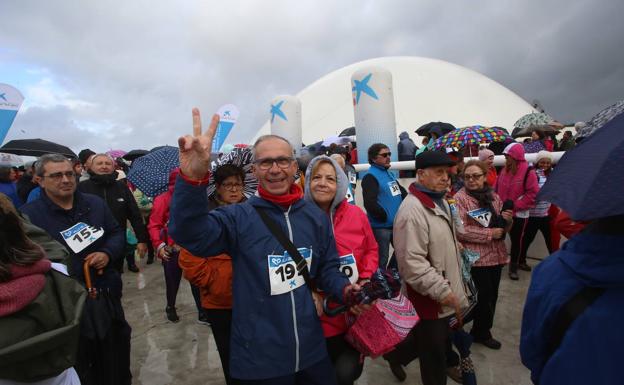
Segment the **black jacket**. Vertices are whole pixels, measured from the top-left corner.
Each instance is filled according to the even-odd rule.
[[[70,254],[71,263],[68,267],[70,271],[70,275],[84,283],[83,265],[85,257],[94,252],[104,252],[110,257],[110,263],[105,267],[103,275],[99,276],[92,271],[93,286],[103,289],[109,289],[115,294],[121,297],[121,288],[122,284],[119,274],[114,267],[114,261],[123,257],[125,245],[125,232],[118,224],[103,200],[96,196],[76,191],[74,195],[74,208],[66,210],[53,203],[44,192],[38,199],[21,207],[20,211],[28,216],[33,224],[45,230],[53,238],[67,248]],[[96,228],[101,228],[105,234],[79,253],[74,253],[67,245],[61,233],[79,222],[83,222]]]
[[[104,200],[122,229],[126,229],[127,221],[130,221],[138,242],[143,243],[149,242],[147,230],[133,195],[125,182],[116,180],[117,176],[117,171],[112,174],[102,175],[91,174],[90,179],[80,182],[77,189],[82,192],[96,195],[100,197]]]

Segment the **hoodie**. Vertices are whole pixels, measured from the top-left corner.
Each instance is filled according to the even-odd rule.
[[[522,361],[531,371],[531,378],[535,384],[567,384],[604,384],[617,383],[621,375],[621,346],[624,339],[624,330],[619,322],[624,316],[624,236],[606,235],[584,232],[567,241],[561,249],[543,261],[534,269],[523,314],[520,350]],[[563,305],[585,286],[607,288],[568,328],[559,347],[550,358],[546,360],[546,352],[556,316]]]
[[[400,161],[409,160],[415,160],[415,154],[418,148],[414,143],[407,132],[403,131],[399,136],[400,141],[399,141],[397,149],[398,151],[398,156]]]
[[[369,279],[378,266],[378,246],[365,213],[359,207],[349,204],[345,197],[348,184],[348,178],[336,162],[326,156],[320,155],[311,160],[306,171],[305,200],[314,203],[310,187],[312,170],[319,161],[324,160],[330,161],[336,171],[337,179],[337,192],[330,209],[330,218],[338,252],[341,257],[341,270],[349,276],[353,267],[347,263],[350,254],[354,257],[357,271],[357,280]],[[345,313],[335,317],[321,316],[321,324],[326,338],[345,333],[348,330]],[[355,272],[350,277],[356,278]]]
[[[503,202],[511,199],[514,203],[514,216],[528,218],[528,210],[535,206],[535,201],[539,188],[537,176],[534,170],[530,169],[528,164],[525,159],[525,152],[523,146],[519,143],[512,143],[506,147],[503,153],[508,156],[517,161],[518,165],[516,174],[511,173],[504,167],[498,178],[495,190]]]

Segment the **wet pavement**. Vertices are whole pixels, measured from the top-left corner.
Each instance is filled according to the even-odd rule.
[[[180,322],[174,324],[167,321],[164,314],[165,302],[164,281],[161,264],[156,263],[142,267],[146,285],[144,289],[138,290],[138,275],[130,272],[123,273],[124,289],[123,301],[127,319],[132,327],[132,369],[134,384],[153,385],[181,384],[198,385],[225,384],[216,347],[209,326],[197,324],[197,315],[188,282],[183,281],[180,288],[177,305]],[[520,281],[514,282],[509,280],[505,271],[502,279],[496,317],[493,330],[494,336],[502,342],[502,349],[498,351],[491,350],[481,345],[474,345],[472,351],[479,384],[531,384],[528,370],[521,365],[518,349],[522,309],[531,274],[520,271]],[[383,359],[372,360],[367,357],[362,377],[357,381],[358,385],[399,383],[394,377]],[[406,367],[408,378],[405,384],[420,384],[418,360]],[[539,238],[535,241],[541,245],[543,241]],[[537,261],[529,261],[533,266]],[[455,383],[449,379],[449,384]]]

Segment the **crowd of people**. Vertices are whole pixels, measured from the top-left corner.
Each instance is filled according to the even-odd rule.
[[[390,166],[391,144],[377,143],[366,149],[370,168],[357,174],[352,164],[358,153],[354,145],[334,146],[296,159],[292,144],[277,135],[260,136],[252,146],[253,176],[259,185],[253,195],[245,196],[246,173],[240,165],[226,164],[213,168],[210,151],[219,117],[203,128],[198,110],[193,111],[193,133],[179,138],[179,168],[171,170],[166,191],[152,199],[125,178],[127,165],[108,155],[84,149],[76,160],[57,154],[45,154],[27,169],[0,167],[0,326],[0,378],[15,383],[55,380],[59,384],[131,384],[130,356],[132,330],[123,313],[121,273],[138,273],[137,257],[162,263],[165,286],[163,317],[174,324],[180,320],[175,303],[183,276],[189,282],[199,321],[212,329],[226,384],[354,384],[364,370],[364,356],[347,336],[354,319],[375,307],[372,301],[353,302],[378,269],[397,269],[404,286],[404,293],[420,319],[407,338],[384,357],[397,380],[406,380],[405,366],[418,357],[422,384],[429,385],[463,381],[459,358],[452,345],[453,336],[471,323],[469,334],[474,342],[496,351],[503,345],[493,334],[499,287],[505,267],[511,282],[532,270],[527,258],[529,247],[540,230],[550,254],[559,250],[560,234],[572,239],[557,258],[570,254],[577,259],[569,272],[560,272],[550,259],[539,275],[559,276],[565,285],[578,289],[571,275],[588,274],[581,255],[588,254],[585,243],[605,242],[599,247],[606,253],[621,251],[621,237],[607,238],[621,218],[607,224],[575,222],[552,203],[537,198],[553,169],[553,149],[570,150],[576,145],[567,131],[559,143],[536,129],[529,143],[509,143],[503,150],[505,165],[494,166],[495,151],[481,147],[476,158],[465,161],[461,149],[436,150],[418,148],[404,131],[398,144],[399,160],[415,161],[414,170],[400,174],[415,181],[405,187]],[[587,346],[570,340],[546,354],[549,331],[543,328],[545,305],[538,299],[544,288],[531,288],[523,322],[521,353],[535,383],[557,383],[558,370],[568,370],[558,355]],[[332,316],[327,313],[328,302],[349,307],[347,312]],[[360,186],[364,210],[355,203],[356,185]],[[605,273],[600,281],[614,284],[622,280]],[[537,153],[534,163],[526,162],[526,153]],[[214,183],[214,191],[207,193],[208,183]],[[587,234],[575,235],[588,225]],[[620,301],[611,293],[609,303]]]

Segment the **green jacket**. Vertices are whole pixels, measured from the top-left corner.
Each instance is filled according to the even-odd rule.
[[[0,379],[27,382],[38,381],[56,376],[75,364],[80,330],[80,323],[87,293],[84,287],[74,279],[51,269],[46,275],[46,284],[36,299],[19,312],[0,318]]]

